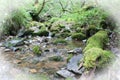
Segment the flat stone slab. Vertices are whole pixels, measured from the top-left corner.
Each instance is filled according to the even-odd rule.
[[[74,77],[76,75],[71,72],[67,70],[59,70],[61,71],[57,71],[57,74],[65,78],[70,77]]]
[[[84,70],[84,68],[80,68],[82,69],[78,70],[79,67],[78,64],[81,59],[82,59],[83,55],[81,54],[77,55],[76,55],[72,57],[67,65],[67,69],[73,72],[78,74],[82,74],[82,73]]]

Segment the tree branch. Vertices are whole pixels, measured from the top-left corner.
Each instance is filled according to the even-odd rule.
[[[43,0],[42,7],[41,8],[36,15],[37,16],[41,13],[44,8],[46,2],[47,1]]]

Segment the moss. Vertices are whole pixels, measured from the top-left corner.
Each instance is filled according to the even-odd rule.
[[[75,80],[71,77],[69,77],[64,80]]]
[[[69,61],[69,60],[75,55],[71,54],[68,54],[67,61],[68,63]]]
[[[86,46],[83,51],[84,52],[88,50],[93,47],[95,47],[103,49],[105,45],[108,41],[109,37],[108,39],[108,35],[106,31],[100,31],[98,32],[87,40]]]
[[[114,55],[109,51],[103,50],[102,49],[93,47],[94,48],[92,48],[88,50],[84,53],[84,57],[83,61],[84,59],[84,64],[83,64],[85,68],[90,69],[90,68],[94,68],[96,66],[98,68],[105,67],[103,66],[107,65],[107,62],[108,64],[113,57],[114,59]]]
[[[64,39],[57,39],[53,41],[53,44],[67,44],[67,41]]]
[[[72,39],[75,40],[83,40],[87,37],[82,33],[75,33],[73,34],[72,35]]]
[[[38,56],[42,54],[42,52],[39,46],[35,45],[35,47],[34,45],[32,49],[34,54],[38,55]]]
[[[50,62],[51,61],[55,61],[58,62],[59,61],[63,61],[63,58],[60,56],[52,56],[54,57],[49,57]]]
[[[43,36],[48,36],[49,34],[50,33],[46,30],[40,30],[39,32],[35,33],[34,34],[34,35]]]
[[[106,31],[100,31],[98,32],[88,39],[86,46],[83,51],[84,52],[83,63],[84,61],[83,66],[87,69],[94,68],[96,65],[97,68],[101,68],[105,66],[113,59],[114,59],[114,54],[113,56],[112,52],[104,50],[103,50],[105,46],[105,45],[108,41],[109,37],[108,39],[108,35]]]
[[[50,31],[56,31],[61,32],[59,31],[64,30],[67,23],[66,21],[55,21],[52,25],[50,29]]]
[[[36,21],[32,21],[30,22],[31,26],[46,26],[44,24]]]
[[[61,33],[59,37],[64,38],[71,36],[70,35],[70,33],[66,32],[65,33]]]

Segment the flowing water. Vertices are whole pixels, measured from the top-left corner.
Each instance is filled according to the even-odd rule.
[[[25,72],[19,68],[12,64],[7,60],[6,59],[4,56],[4,54],[3,49],[0,49],[0,80],[50,80],[44,75],[37,74],[39,75],[37,75],[31,74],[27,72]],[[118,48],[117,55],[118,58],[115,59],[117,60],[112,63],[114,64],[110,66],[108,71],[107,72],[103,71],[103,73],[98,74],[95,78],[95,80],[120,80],[120,65],[119,61],[120,62],[119,50]],[[91,0],[93,1],[97,1],[97,4],[101,6],[102,6],[103,10],[104,9],[111,14],[118,24],[119,26],[120,20],[119,21],[120,14],[119,16],[120,12],[120,6],[118,1],[120,0]],[[4,13],[7,13],[5,12],[9,13],[9,10],[13,9],[17,7],[16,5],[12,6],[9,8],[8,9],[8,4],[5,2],[9,2],[9,4],[13,3],[14,2],[14,4],[22,3],[21,2],[21,0],[12,0],[14,1],[12,2],[13,1],[8,0],[4,1],[6,0],[0,0],[0,4],[4,4],[5,5],[0,5],[0,9],[1,7],[0,12],[1,10],[0,16],[2,16],[0,21],[4,19],[6,15],[9,15]],[[6,8],[5,6],[7,6],[7,10]],[[4,16],[1,14],[5,14]],[[26,0],[26,2],[29,1],[27,0]],[[24,1],[22,0],[23,3],[25,0]],[[21,6],[21,5],[22,4],[18,5]],[[4,9],[5,11],[2,10]]]

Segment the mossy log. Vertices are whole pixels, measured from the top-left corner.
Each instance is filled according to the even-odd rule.
[[[109,40],[108,35],[106,31],[100,31],[98,32],[87,40],[86,46],[83,51],[84,52],[94,47],[100,48],[103,49],[106,43],[108,43]]]
[[[108,39],[108,35],[106,31],[100,31],[98,32],[87,40],[87,42],[86,46],[83,51],[84,55],[83,60],[83,65],[86,69],[90,69],[95,67],[100,68],[104,67],[105,65],[109,64],[109,63],[113,58],[114,60],[114,56],[112,52],[105,50],[104,49],[106,43],[108,43],[109,37]]]

